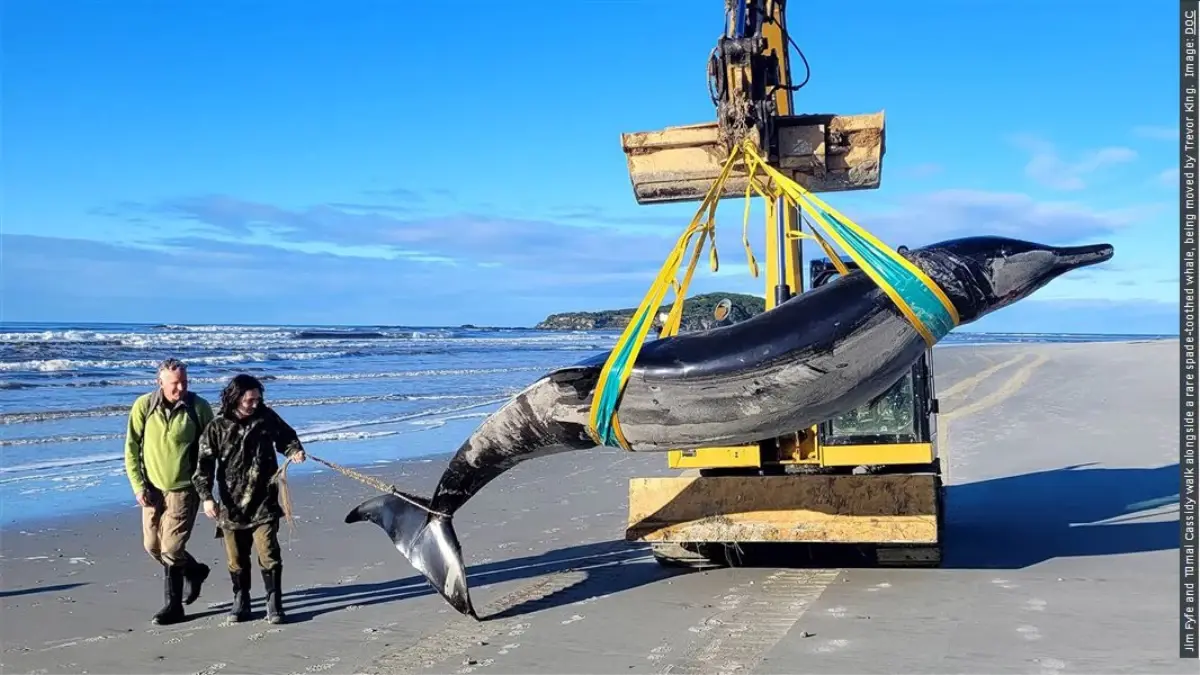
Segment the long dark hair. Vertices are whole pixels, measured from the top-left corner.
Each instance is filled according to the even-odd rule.
[[[220,397],[219,414],[224,417],[233,418],[244,394],[253,390],[258,390],[261,396],[265,397],[265,390],[262,381],[251,375],[243,373],[233,377],[222,391]]]

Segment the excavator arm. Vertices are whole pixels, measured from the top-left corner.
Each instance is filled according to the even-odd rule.
[[[786,31],[785,0],[734,0],[726,6],[726,33],[720,37],[710,56],[708,67],[709,89],[717,114],[718,128],[725,137],[742,130],[755,134],[760,148],[771,148],[775,140],[770,132],[775,118],[790,115],[792,110],[792,92],[806,84],[808,77],[798,86],[791,86],[789,62],[789,39]]]
[[[884,148],[884,116],[882,112],[861,115],[793,114],[793,92],[808,82],[807,62],[804,81],[793,85],[790,75],[790,48],[795,45],[788,32],[785,0],[726,0],[726,28],[708,58],[709,91],[716,110],[716,121],[659,130],[621,134],[635,198],[639,204],[700,201],[721,173],[722,164],[734,144],[745,137],[753,138],[769,162],[808,190],[818,192],[870,189],[878,187]],[[743,196],[746,188],[745,167],[735,165],[733,174],[724,184],[720,198]]]
[[[849,544],[867,549],[881,565],[935,565],[940,563],[943,515],[941,463],[937,455],[931,360],[928,356],[888,393],[857,411],[781,437],[737,447],[711,447],[668,452],[668,465],[691,474],[630,479],[626,539],[649,542],[661,564],[703,566],[730,563],[729,554],[745,544],[780,542]],[[885,147],[883,112],[856,115],[796,114],[793,94],[808,82],[808,64],[788,33],[785,0],[725,0],[726,26],[708,60],[709,91],[716,111],[712,122],[621,135],[637,203],[701,202],[696,218],[714,206],[710,198],[749,197],[746,162],[753,158],[757,189],[764,186],[763,162],[771,167],[771,188],[754,193],[772,201],[766,213],[765,298],[767,311],[804,290],[803,260],[800,204],[781,197],[780,186],[786,179],[812,193],[879,188]],[[804,62],[804,77],[795,84],[790,75],[792,49]],[[824,245],[828,267],[843,273],[847,263]],[[815,268],[809,286],[820,286],[832,273]],[[727,321],[728,307],[718,307],[717,321]],[[676,295],[685,298],[690,269]],[[644,301],[649,312],[658,302]],[[620,364],[627,369],[635,356]]]

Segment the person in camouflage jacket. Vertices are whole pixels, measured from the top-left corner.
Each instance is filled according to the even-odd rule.
[[[234,621],[246,620],[249,614],[250,548],[256,549],[261,574],[266,590],[267,619],[272,623],[281,623],[285,618],[280,597],[282,564],[278,535],[279,520],[284,516],[278,497],[278,486],[271,480],[279,467],[277,453],[298,462],[305,461],[305,453],[296,431],[263,401],[264,387],[259,379],[247,374],[239,374],[231,379],[222,392],[218,413],[201,436],[197,464],[192,481],[203,503],[204,514],[218,523],[218,536],[224,538],[228,568],[233,588],[234,600],[228,616]],[[214,483],[219,494],[220,504],[214,498]]]

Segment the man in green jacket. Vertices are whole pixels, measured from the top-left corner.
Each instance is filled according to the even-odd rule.
[[[158,389],[137,397],[130,410],[125,448],[125,468],[136,500],[142,511],[144,549],[164,569],[164,605],[152,618],[154,624],[168,624],[180,621],[186,616],[182,605],[195,602],[210,571],[208,566],[195,560],[186,549],[199,509],[199,497],[190,479],[196,467],[200,434],[214,416],[211,406],[204,398],[188,390],[187,369],[184,363],[174,358],[163,361],[158,368]],[[185,581],[188,595],[184,599]]]

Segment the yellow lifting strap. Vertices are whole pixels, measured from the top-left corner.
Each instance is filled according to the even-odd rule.
[[[961,322],[955,307],[940,287],[921,270],[890,247],[816,196],[768,164],[750,141],[743,141],[742,148],[751,182],[759,183],[756,173],[760,169],[770,177],[776,189],[773,196],[782,197],[790,204],[800,208],[825,231],[892,300],[930,347],[931,347]],[[844,270],[838,257],[831,254],[831,259],[844,275]],[[823,240],[822,245],[828,255],[833,252]]]
[[[595,442],[602,446],[630,449],[621,432],[616,410],[618,401],[634,364],[668,288],[673,286],[676,291],[675,303],[660,333],[661,338],[668,336],[678,329],[688,285],[706,239],[712,238],[716,210],[721,188],[728,178],[738,154],[732,152],[727,159],[718,178],[710,188],[689,225],[660,269],[659,273],[611,352],[597,382],[587,430]],[[683,283],[675,281],[678,269],[690,241],[696,234],[701,235],[694,245],[692,257]],[[711,265],[715,272],[717,265],[714,238]],[[701,220],[707,210],[707,217]]]
[[[674,335],[679,329],[687,289],[706,240],[711,240],[712,270],[718,269],[715,242],[715,211],[722,190],[737,159],[742,159],[749,178],[746,190],[746,213],[743,236],[752,275],[758,277],[758,269],[748,242],[749,203],[751,190],[765,199],[768,222],[772,222],[776,200],[781,199],[789,206],[800,209],[824,230],[892,300],[930,347],[959,324],[959,315],[945,293],[922,271],[865,230],[767,163],[749,139],[733,149],[686,230],[681,236],[609,356],[600,374],[591,406],[587,431],[598,445],[631,449],[621,430],[617,412],[618,403],[641,348],[668,289],[675,290],[675,300],[660,332],[660,338]],[[814,228],[810,235],[798,230],[787,233],[789,238],[815,238],[841,274],[849,271],[826,239]],[[692,237],[697,234],[699,238],[694,244],[691,259],[681,284],[675,277]],[[770,180],[768,184],[758,177],[760,171]]]

